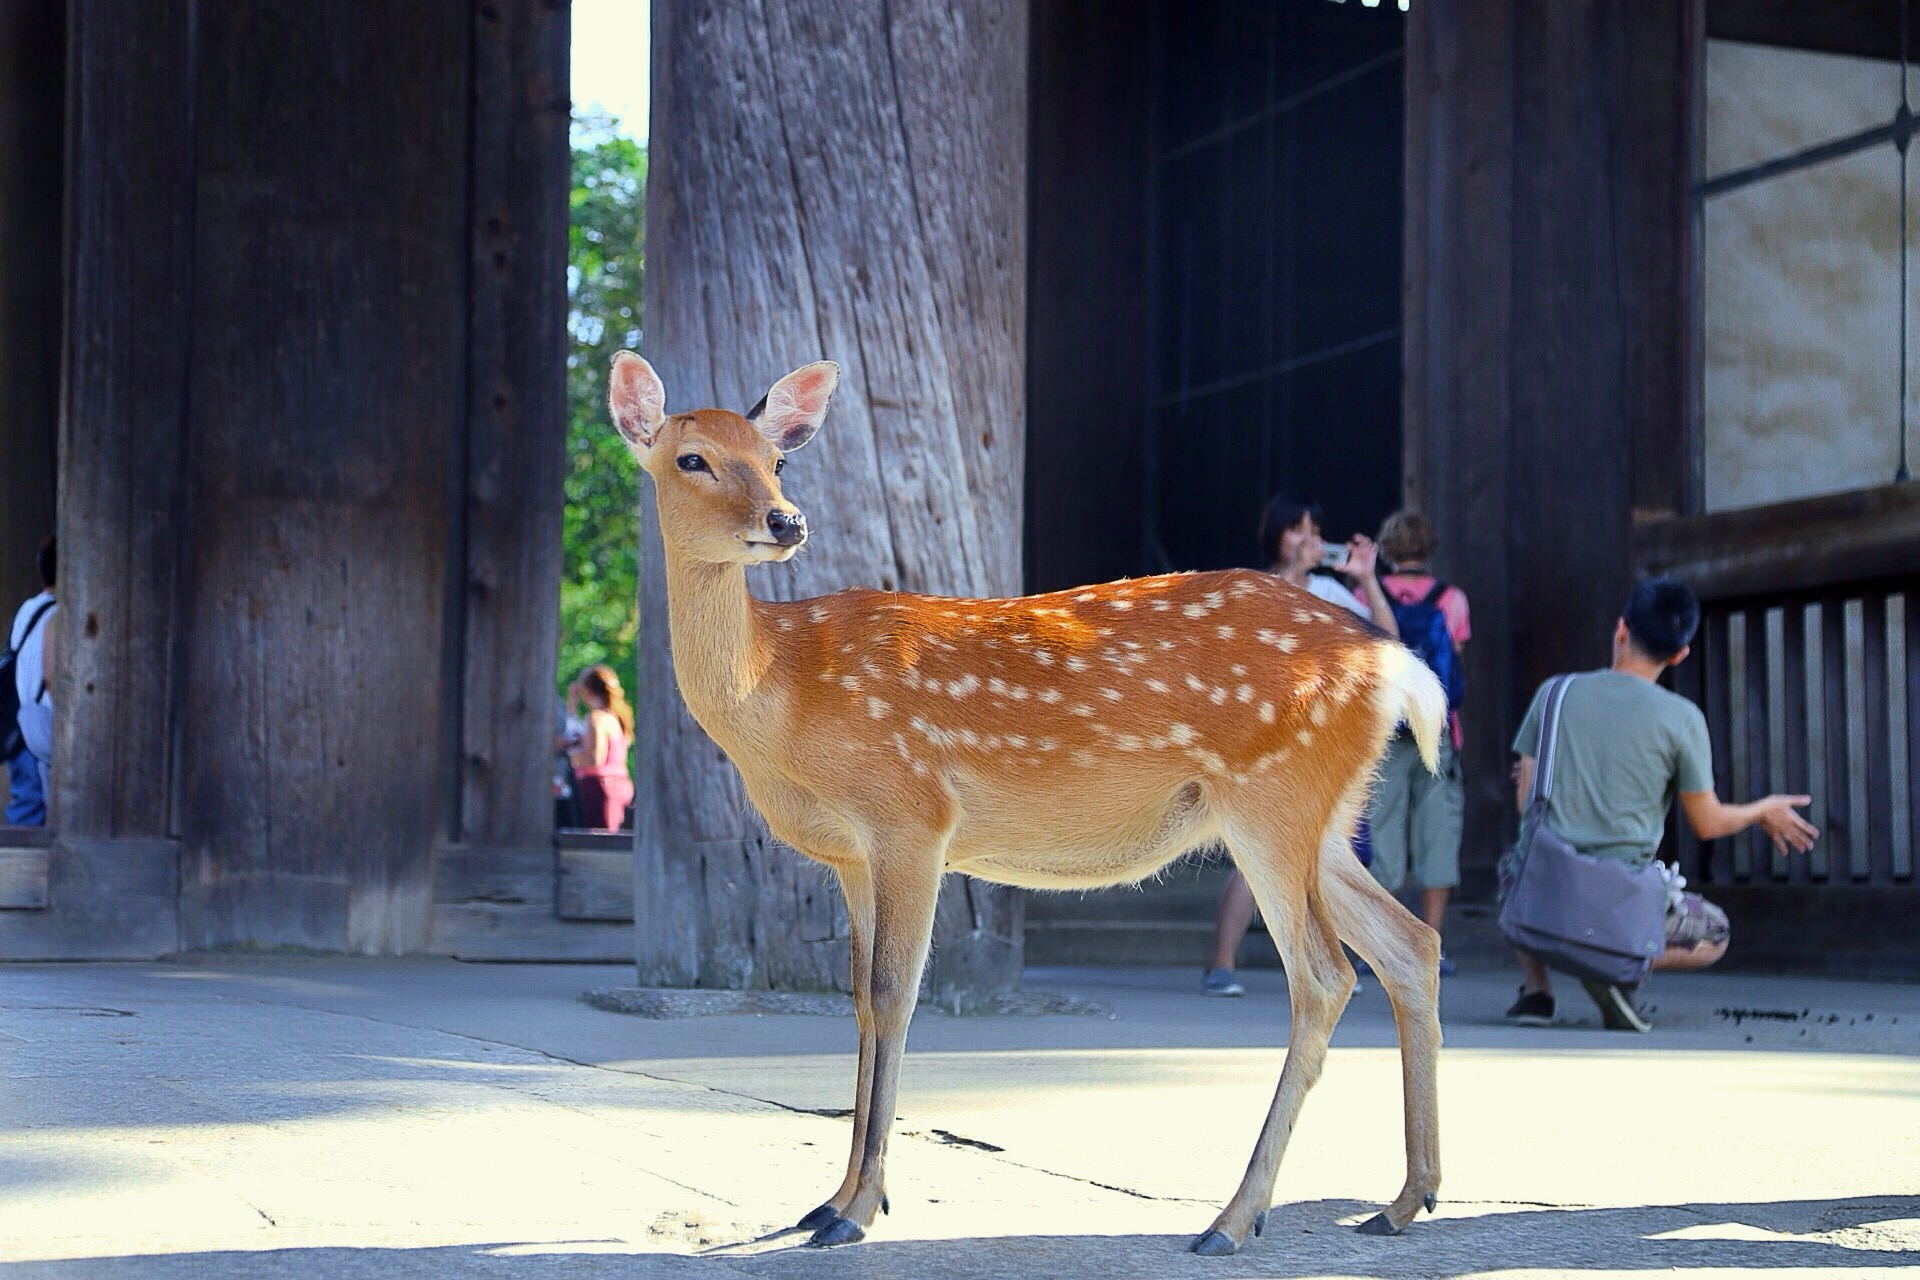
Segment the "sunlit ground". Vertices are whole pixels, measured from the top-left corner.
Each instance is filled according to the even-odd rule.
[[[1097,988],[1113,1018],[921,1019],[905,1073],[888,1179],[893,1211],[852,1254],[794,1250],[794,1235],[751,1243],[799,1217],[839,1181],[850,1126],[835,1114],[851,1097],[851,1030],[836,1019],[772,1017],[646,1022],[580,1006],[581,971],[357,965],[342,961],[218,970],[139,966],[10,969],[0,994],[0,1259],[73,1263],[65,1274],[247,1275],[246,1257],[268,1251],[294,1274],[600,1274],[559,1268],[618,1264],[708,1274],[1390,1274],[1807,1269],[1851,1275],[1919,1259],[1920,1061],[1882,1014],[1872,1052],[1849,1051],[1831,1023],[1812,1051],[1793,1025],[1719,1030],[1673,1004],[1671,1042],[1574,1028],[1524,1036],[1468,1018],[1451,1027],[1440,1073],[1444,1167],[1441,1210],[1398,1240],[1374,1241],[1343,1231],[1397,1191],[1402,1173],[1399,1062],[1379,995],[1357,1000],[1291,1143],[1268,1236],[1224,1263],[1179,1252],[1233,1188],[1272,1092],[1286,1018],[1276,981],[1243,1002],[1202,1001],[1161,977]],[[1448,998],[1498,1000],[1505,975],[1470,976]],[[1917,1003],[1908,988],[1843,988],[1843,1000]]]

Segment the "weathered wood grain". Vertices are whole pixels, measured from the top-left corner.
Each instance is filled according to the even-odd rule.
[[[478,847],[512,848],[547,844],[552,835],[551,759],[544,747],[553,734],[566,424],[565,375],[565,280],[569,183],[568,14],[564,5],[485,2],[474,4],[468,293],[467,407],[463,587],[448,599],[465,630],[459,694],[458,829],[448,834]]]
[[[191,593],[183,628],[190,639],[181,723],[186,871],[181,924],[190,946],[265,940],[330,949],[391,952],[422,949],[427,939],[432,849],[450,811],[443,800],[447,574],[465,458],[468,94],[471,7],[459,0],[372,4],[340,10],[279,1],[199,10],[190,396],[193,427],[187,518]]]
[[[563,848],[559,851],[557,914],[563,920],[602,920],[628,922],[633,920],[634,856],[630,846],[619,850]]]
[[[21,848],[0,846],[0,909],[20,909],[35,910],[45,908],[48,904],[50,850],[46,847]]]
[[[0,960],[146,959],[161,956],[180,949],[177,917],[178,847],[173,841],[126,838],[58,838],[46,849],[47,909],[0,912]]]
[[[787,470],[788,490],[817,531],[806,556],[754,584],[771,597],[793,598],[856,584],[964,595],[1010,595],[1020,589],[1025,307],[1026,7],[983,0],[940,6],[889,6],[870,0],[742,6],[701,0],[655,7],[647,349],[677,408],[714,404],[745,410],[785,371],[822,356],[840,362],[843,380],[827,429]],[[682,709],[667,658],[658,534],[648,495],[643,507],[638,762],[635,909],[643,985],[845,986],[848,944],[830,878],[769,839],[726,763]],[[991,992],[1017,983],[1020,928],[1017,894],[953,882],[942,896],[929,989]]]
[[[175,746],[172,718],[180,688],[178,664],[182,474],[185,466],[193,231],[191,3],[173,0],[128,7],[97,0],[73,0],[70,13],[71,48],[67,343],[61,458],[63,669],[55,673],[55,787],[49,819],[63,835],[160,837],[174,832]]]

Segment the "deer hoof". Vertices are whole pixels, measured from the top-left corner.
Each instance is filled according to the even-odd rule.
[[[839,1216],[839,1210],[830,1202],[821,1205],[808,1213],[795,1225],[795,1229],[813,1231],[825,1226]]]
[[[1401,1228],[1395,1227],[1385,1213],[1377,1213],[1362,1223],[1356,1228],[1359,1233],[1374,1236],[1392,1236],[1400,1234]]]
[[[883,1194],[880,1204],[880,1210],[883,1215],[890,1215],[890,1203],[888,1197]],[[1432,1205],[1429,1203],[1429,1211],[1431,1212]],[[1431,1196],[1428,1201],[1431,1201]]]
[[[1430,1193],[1424,1197],[1423,1203],[1426,1210],[1430,1215],[1436,1211],[1437,1199],[1434,1194]]]
[[[1189,1251],[1202,1256],[1228,1256],[1238,1252],[1239,1246],[1230,1236],[1216,1229],[1212,1229],[1195,1239],[1189,1246]]]
[[[815,1247],[828,1247],[859,1242],[864,1239],[865,1231],[850,1219],[836,1215],[832,1220],[814,1232],[808,1243]]]
[[[1262,1210],[1257,1215],[1254,1221],[1252,1229],[1253,1235],[1257,1238],[1263,1236],[1268,1217],[1268,1210]]]

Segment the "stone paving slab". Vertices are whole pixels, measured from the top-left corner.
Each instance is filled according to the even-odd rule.
[[[1392,1241],[1348,1231],[1400,1183],[1399,1075],[1388,1005],[1374,988],[1356,997],[1291,1144],[1268,1234],[1233,1259],[1196,1259],[1182,1251],[1236,1182],[1283,1058],[1286,1008],[1281,974],[1252,973],[1246,1000],[1203,1000],[1189,971],[1089,970],[1033,972],[1036,1007],[1107,1008],[1109,1015],[921,1016],[914,1023],[889,1171],[893,1210],[861,1246],[822,1253],[776,1232],[832,1188],[845,1161],[854,1033],[846,1017],[724,1014],[658,1021],[588,1008],[581,993],[631,982],[626,968],[231,958],[153,965],[17,966],[0,969],[0,1277],[443,1276],[810,1277],[1467,1275],[1798,1272],[1854,1277],[1920,1264],[1920,987],[1698,974],[1656,988],[1659,1029],[1645,1038],[1601,1031],[1576,988],[1563,993],[1562,1026],[1534,1032],[1500,1024],[1512,977],[1472,972],[1446,983],[1441,1087],[1446,1175],[1439,1212]]]

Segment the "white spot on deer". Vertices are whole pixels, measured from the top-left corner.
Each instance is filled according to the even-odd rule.
[[[1257,634],[1257,639],[1262,643],[1275,648],[1282,653],[1292,653],[1297,647],[1297,638],[1290,634],[1279,633],[1263,628]]]
[[[1222,625],[1216,628],[1216,633],[1219,639],[1224,640],[1232,640],[1236,634],[1234,628],[1230,625]]]
[[[1070,714],[1082,717],[1090,717],[1095,714],[1093,707],[1087,704],[1076,704],[1070,710]]]
[[[1101,687],[1100,692],[1101,696],[1111,702],[1117,702],[1121,700],[1123,696],[1121,692],[1115,689],[1108,687]]]
[[[969,673],[959,679],[949,681],[946,687],[949,695],[957,699],[967,697],[981,686],[981,682],[976,675]]]
[[[1154,736],[1148,740],[1148,745],[1151,749],[1158,750],[1164,749],[1170,744],[1167,738],[1159,736]]]
[[[978,745],[978,739],[972,728],[963,728],[958,731],[958,739],[964,745],[971,747]]]
[[[1009,688],[1004,680],[996,676],[988,679],[987,686],[989,693],[995,696],[1004,697],[1008,695]]]
[[[1222,705],[1226,699],[1228,692],[1224,686],[1214,686],[1210,692],[1209,699],[1214,706]]]
[[[1152,604],[1152,609],[1157,612],[1166,612],[1171,610],[1171,602],[1164,600],[1155,600]]]
[[[1275,710],[1272,701],[1263,701],[1258,712],[1259,718],[1263,723],[1272,724],[1275,719]]]
[[[825,607],[816,605],[809,609],[808,618],[815,623],[824,622],[829,616],[829,611]]]
[[[831,668],[825,668],[819,674],[817,678],[822,681],[832,682],[838,678]]]
[[[1017,750],[1024,749],[1028,744],[1028,739],[1022,735],[1009,735],[1005,737],[1005,742],[1008,747]]]
[[[922,679],[917,669],[909,667],[903,673],[901,677],[902,682],[912,689],[919,689],[922,683]]]
[[[1090,665],[1084,660],[1076,656],[1069,656],[1063,664],[1068,671],[1077,673],[1086,671]]]
[[[1313,737],[1309,731],[1303,729],[1298,731],[1296,735],[1297,739],[1302,746],[1310,745]]]
[[[1038,696],[1043,703],[1051,705],[1059,703],[1063,699],[1063,695],[1058,689],[1050,687],[1041,691]]]
[[[776,620],[776,625],[781,631],[791,632],[794,628],[794,621],[790,618],[783,618]]]
[[[1050,753],[1056,750],[1058,745],[1056,741],[1048,737],[1042,737],[1035,744],[1036,749],[1040,752],[1045,753]]]
[[[1123,611],[1130,610],[1133,606],[1132,601],[1124,598],[1116,598],[1107,602],[1109,607],[1117,611]]]
[[[1159,694],[1165,694],[1170,692],[1170,687],[1163,681],[1154,677],[1150,677],[1145,682],[1145,686],[1150,690]]]
[[[1188,604],[1182,608],[1183,615],[1189,618],[1197,619],[1206,616],[1210,611],[1206,606],[1198,604]]]
[[[1311,722],[1316,726],[1323,726],[1327,721],[1329,713],[1324,702],[1316,701],[1311,705],[1309,713]]]
[[[1197,693],[1204,693],[1208,686],[1194,674],[1190,673],[1185,676],[1185,683],[1190,690]]]
[[[1207,748],[1190,748],[1185,754],[1200,763],[1207,772],[1216,774],[1225,772],[1225,760],[1217,753]]]
[[[1097,592],[1089,590],[1078,593],[1073,597],[1076,602],[1085,603],[1093,601],[1097,598]]]
[[[1000,750],[1001,746],[1001,738],[997,735],[989,735],[984,739],[982,744],[986,750],[996,752]]]
[[[1097,764],[1097,758],[1090,752],[1084,749],[1075,749],[1071,754],[1070,758],[1072,763],[1078,766],[1089,767]]]
[[[1144,741],[1136,734],[1118,734],[1114,740],[1114,746],[1119,750],[1125,752],[1134,752],[1140,750]]]
[[[1233,596],[1243,598],[1253,594],[1258,590],[1252,582],[1244,578],[1236,578],[1228,590]]]
[[[1052,666],[1054,658],[1051,652],[1045,649],[1039,649],[1034,652],[1034,659],[1039,665],[1046,666]]]
[[[903,760],[910,763],[914,760],[903,733],[896,731],[891,736],[897,752]]]
[[[868,716],[877,720],[885,717],[890,710],[890,704],[878,697],[868,696],[867,701]]]
[[[841,677],[839,682],[844,689],[851,692],[859,692],[863,686],[859,677],[850,674]]]
[[[1247,673],[1247,668],[1242,664],[1233,664],[1230,670],[1231,674],[1237,677],[1244,677]]]
[[[1198,734],[1193,727],[1184,723],[1176,723],[1169,726],[1167,738],[1175,745],[1186,746],[1197,740]]]
[[[1237,701],[1243,704],[1250,702],[1255,692],[1251,684],[1243,683],[1235,689],[1235,697]]]
[[[929,768],[925,762],[917,759],[912,762],[912,771],[916,776],[925,777],[929,776],[930,772]]]
[[[1175,646],[1173,642],[1165,639],[1157,640],[1157,648],[1162,651],[1171,651]]]
[[[1214,591],[1205,594],[1204,599],[1210,609],[1220,608],[1224,603],[1224,596],[1222,592]]]
[[[1030,695],[1029,690],[1024,686],[1016,685],[1010,687],[1010,696],[1015,701],[1025,701]]]
[[[1314,617],[1314,612],[1303,608],[1296,607],[1292,611],[1292,615],[1295,621],[1303,623],[1312,621]]]

